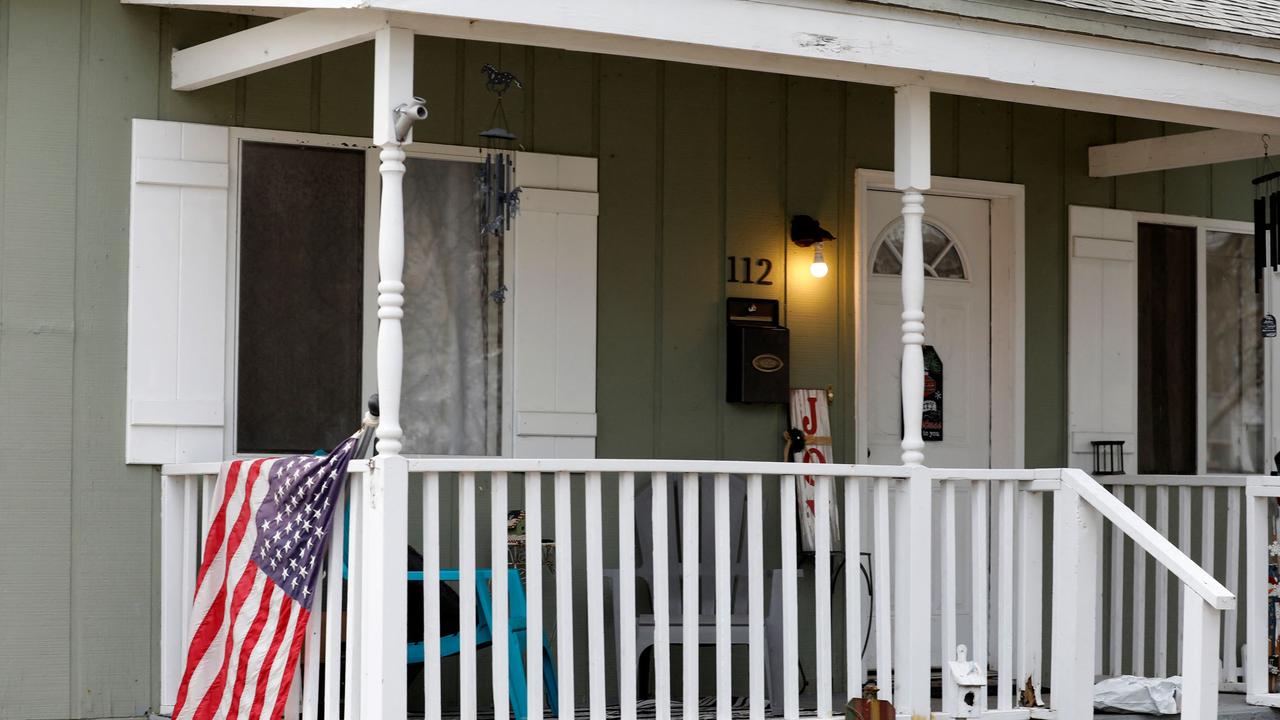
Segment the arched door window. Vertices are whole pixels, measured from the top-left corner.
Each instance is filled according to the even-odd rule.
[[[966,280],[968,276],[963,259],[955,242],[946,232],[932,222],[924,221],[923,226],[923,253],[926,277],[953,280]],[[885,228],[880,235],[873,253],[872,273],[876,275],[895,276],[901,275],[904,224],[900,217]]]

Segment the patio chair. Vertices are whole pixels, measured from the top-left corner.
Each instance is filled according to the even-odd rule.
[[[524,720],[528,717],[525,660],[527,656],[527,605],[521,578],[516,568],[508,568],[508,678],[510,704],[516,720]],[[476,647],[481,648],[492,645],[493,637],[492,569],[477,567],[475,588],[477,606]],[[549,638],[543,634],[543,676],[546,700],[553,716],[558,716],[558,685]],[[461,634],[454,632],[440,637],[440,656],[447,657],[460,654]],[[425,642],[417,641],[406,644],[407,665],[423,664],[425,660]],[[458,569],[442,569],[439,574],[440,583],[457,583],[461,577]],[[349,539],[344,536],[342,577],[345,582],[348,578]],[[407,570],[406,578],[409,583],[424,583],[424,571],[420,570]],[[421,617],[423,596],[419,592],[416,602],[408,603],[409,612]],[[349,522],[349,508],[347,508],[344,522]],[[442,602],[442,617],[447,610]]]
[[[746,504],[746,484],[742,476],[730,475],[731,586],[730,641],[732,645],[747,645],[750,641],[747,591],[748,569],[744,540]],[[700,645],[714,645],[716,641],[715,606],[715,528],[713,519],[714,497],[714,477],[707,475],[699,478],[699,590],[698,641]],[[683,628],[681,494],[682,477],[668,479],[668,525],[672,536],[668,543],[668,577],[669,637],[672,645],[683,644]],[[636,567],[637,586],[646,588],[652,597],[654,560],[649,525],[652,514],[652,485],[644,485],[637,493],[635,502],[638,557]],[[653,614],[638,614],[637,619],[636,662],[639,673],[645,673],[646,666],[640,662],[654,643],[656,619]],[[621,649],[621,623],[618,599],[619,569],[609,569],[604,572],[613,596],[615,647]],[[769,651],[769,639],[766,633],[764,653],[766,659],[766,687],[772,687],[770,680],[781,666]],[[766,625],[774,619],[771,613]],[[640,688],[646,676],[642,674]]]

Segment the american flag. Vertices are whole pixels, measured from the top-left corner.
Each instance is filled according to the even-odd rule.
[[[280,718],[287,699],[322,568],[327,541],[348,463],[357,453],[359,434],[344,441],[326,457],[302,456],[224,462],[214,492],[214,511],[198,576],[186,663],[173,714],[174,720],[241,718],[260,720]]]

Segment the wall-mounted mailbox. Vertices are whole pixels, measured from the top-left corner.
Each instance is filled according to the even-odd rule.
[[[730,402],[757,403],[786,403],[789,399],[789,330],[779,325],[779,302],[775,300],[736,298],[727,298],[727,383],[726,400]]]

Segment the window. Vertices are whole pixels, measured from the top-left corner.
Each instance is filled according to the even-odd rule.
[[[336,445],[359,424],[361,402],[365,177],[362,151],[256,142],[244,142],[240,148],[238,310],[237,316],[236,451],[243,453],[307,452]]]
[[[1139,360],[1138,411],[1138,472],[1156,474],[1196,474],[1202,453],[1204,470],[1211,473],[1256,473],[1264,471],[1263,348],[1259,327],[1262,316],[1262,295],[1255,291],[1253,279],[1253,239],[1251,235],[1176,225],[1140,223],[1138,227],[1138,346]],[[1204,445],[1197,442],[1200,394],[1204,394]],[[1198,301],[1197,287],[1204,282],[1203,303]],[[1197,366],[1202,346],[1204,367]]]
[[[366,193],[366,158],[363,150],[243,141],[239,157],[239,255],[237,341],[236,453],[308,452],[335,444],[357,427],[364,403],[363,363],[375,355],[365,341],[364,322],[376,323],[376,307],[365,307],[365,297],[376,298],[376,287],[365,293],[364,256],[375,257],[374,234],[365,232]],[[405,235],[402,408],[403,452],[408,455],[493,455],[501,452],[501,366],[502,298],[494,293],[503,275],[497,237],[481,237],[475,162],[411,156],[404,179]]]
[[[215,462],[237,453],[311,452],[353,430],[376,383],[378,159],[368,140],[140,119],[133,120],[125,450],[127,463]],[[595,159],[516,152],[513,180],[521,189],[519,213],[502,244],[480,238],[475,198],[479,149],[425,144],[410,146],[405,179],[405,299],[402,413],[406,454],[502,454],[523,457],[594,457],[595,403],[597,164]]]
[[[1262,473],[1269,470],[1267,406],[1264,387],[1265,347],[1261,332],[1265,288],[1255,288],[1253,277],[1253,235],[1244,223],[1192,218],[1181,218],[1084,207],[1070,207],[1071,253],[1069,271],[1069,420],[1070,460],[1074,466],[1092,470],[1091,443],[1101,440],[1124,441],[1126,471],[1147,474]]]
[[[926,277],[953,280],[963,280],[968,277],[958,247],[952,238],[936,224],[926,221],[922,225],[922,246]],[[873,274],[896,276],[901,274],[904,224],[900,217],[884,229],[878,239],[878,245],[873,255]]]

